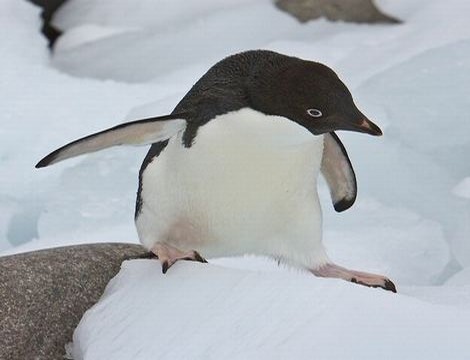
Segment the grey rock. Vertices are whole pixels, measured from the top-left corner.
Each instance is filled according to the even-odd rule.
[[[372,0],[276,0],[275,3],[278,8],[287,12],[294,16],[301,22],[305,22],[319,18],[324,17],[330,20],[335,21],[340,20],[348,22],[365,23],[401,23],[401,21],[383,13],[376,7]]]
[[[31,359],[63,359],[65,352],[64,345],[71,341],[73,332],[85,311],[98,301],[109,280],[117,274],[123,261],[129,259],[149,257],[149,253],[141,245],[114,243],[94,244],[56,248],[8,256],[0,257],[0,360]]]

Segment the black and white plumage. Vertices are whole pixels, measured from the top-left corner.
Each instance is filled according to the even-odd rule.
[[[396,291],[392,282],[383,276],[353,271],[337,266],[330,261],[322,244],[322,214],[317,192],[317,178],[321,172],[328,183],[335,209],[342,212],[352,206],[356,197],[356,178],[345,149],[334,130],[350,130],[381,136],[381,131],[358,110],[349,91],[333,71],[325,65],[267,51],[258,50],[233,55],[214,65],[188,92],[170,115],[126,123],[68,144],[52,153],[39,162],[37,167],[43,167],[67,158],[121,144],[141,145],[152,144],[140,170],[135,220],[141,243],[158,256],[165,272],[176,260],[186,259],[204,261],[199,252],[208,257],[238,255],[248,253],[272,256],[298,267],[306,268],[318,276],[336,277],[366,285]]]

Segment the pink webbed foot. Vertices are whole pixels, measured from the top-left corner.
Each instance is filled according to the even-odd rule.
[[[157,243],[151,250],[154,255],[160,260],[162,267],[162,272],[165,274],[171,266],[175,264],[178,260],[184,260],[195,261],[203,263],[208,263],[198,252],[193,250],[188,252],[184,252],[172,246],[162,243]]]
[[[313,274],[320,277],[339,278],[355,283],[366,286],[375,288],[379,287],[384,289],[395,293],[397,292],[396,287],[392,281],[386,277],[381,275],[374,274],[356,271],[347,269],[332,263],[328,263],[319,267],[315,269],[309,269]]]

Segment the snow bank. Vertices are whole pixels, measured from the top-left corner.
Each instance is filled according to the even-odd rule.
[[[453,193],[457,196],[468,199],[470,199],[470,177],[468,177],[464,179],[453,189]]]
[[[386,130],[389,146],[380,157],[371,158],[369,166],[375,169],[364,181],[364,185],[368,187],[369,193],[387,204],[406,203],[409,208],[416,212],[441,223],[459,261],[462,265],[470,265],[470,243],[468,235],[468,203],[450,194],[458,180],[468,174],[467,157],[470,152],[470,125],[466,109],[470,108],[470,98],[468,94],[470,87],[470,41],[460,41],[453,44],[429,50],[364,82],[358,89],[358,93],[369,100],[376,108],[380,108],[389,123]],[[384,182],[386,174],[394,174],[390,180]],[[391,153],[392,145],[396,150]]]
[[[126,1],[102,1],[98,7],[90,6],[82,18],[79,11],[72,15],[64,15],[70,13],[66,6],[57,17],[58,26],[65,28],[75,27],[80,29],[87,24],[99,25],[104,29],[110,26],[114,29],[118,27],[134,26],[133,30],[92,42],[71,46],[69,37],[65,36],[57,41],[58,49],[53,59],[54,66],[73,75],[135,82],[148,81],[162,74],[184,67],[193,66],[200,69],[200,75],[205,72],[207,64],[212,64],[224,57],[246,49],[263,47],[267,43],[285,35],[290,30],[299,26],[295,20],[274,7],[271,0],[217,2],[213,0],[197,1],[187,6],[188,2],[178,1],[143,1],[141,11],[133,12],[127,8],[133,4]],[[90,1],[71,1],[69,8],[86,8]],[[266,20],[281,25],[276,27],[264,26],[259,18],[261,13]],[[127,11],[135,14],[130,18],[121,22],[120,13]],[[115,57],[111,55],[117,48],[121,49]],[[115,14],[114,21],[109,20],[109,14]]]
[[[470,320],[470,306],[462,307],[446,306],[374,289],[365,288],[338,280],[316,278],[308,273],[236,270],[208,264],[178,263],[166,275],[162,275],[159,262],[150,260],[125,261],[120,273],[110,282],[100,302],[85,314],[74,335],[74,358],[88,360],[110,358],[115,359],[310,359],[376,359],[385,358],[408,359],[463,359],[467,357],[468,327]]]
[[[470,267],[468,267],[464,269],[455,274],[450,278],[448,280],[446,283],[448,285],[458,286],[463,285],[470,285]],[[470,298],[469,301],[470,303]]]
[[[119,240],[136,241],[133,219],[133,196],[137,182],[137,170],[147,149],[137,148],[130,152],[121,149],[111,150],[103,157],[88,158],[89,163],[81,164],[84,159],[76,160],[42,171],[34,169],[35,162],[57,147],[82,135],[108,127],[125,120],[127,113],[140,104],[170,97],[176,87],[153,84],[139,86],[74,78],[59,72],[51,67],[46,41],[40,33],[39,9],[25,1],[0,1],[0,22],[5,30],[0,33],[0,65],[2,72],[0,83],[0,106],[2,110],[0,117],[0,160],[1,164],[0,189],[0,251],[17,252],[49,246],[59,246],[70,243]],[[169,111],[171,105],[160,104],[159,112]],[[96,221],[90,220],[99,213]]]

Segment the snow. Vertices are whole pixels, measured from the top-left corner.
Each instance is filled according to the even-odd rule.
[[[338,280],[320,279],[313,281],[310,274],[285,271],[254,271],[229,269],[218,266],[195,263],[179,263],[165,275],[161,274],[160,264],[151,260],[125,261],[118,276],[111,281],[99,303],[86,313],[74,335],[74,358],[79,359],[204,359],[310,359],[314,357],[325,359],[376,359],[385,358],[408,359],[462,359],[467,358],[468,326],[470,319],[470,306],[450,306],[358,286]]]
[[[399,295],[329,279],[319,279],[260,258],[210,259],[210,265],[180,263],[162,277],[157,261],[128,261],[109,286],[103,299],[85,315],[75,334],[73,350],[77,359],[117,359],[178,358],[343,358],[465,358],[469,351],[464,338],[470,327],[470,168],[469,164],[470,50],[469,2],[464,0],[380,0],[377,5],[405,22],[397,26],[332,23],[322,19],[303,25],[276,9],[269,0],[186,1],[180,0],[69,0],[53,20],[55,24],[66,31],[51,56],[45,39],[40,36],[40,10],[26,1],[2,0],[0,4],[0,44],[2,76],[0,80],[0,251],[5,254],[70,244],[113,241],[138,242],[133,220],[137,173],[147,148],[117,148],[78,158],[41,170],[33,169],[36,162],[50,151],[74,139],[127,120],[169,113],[193,83],[216,61],[229,54],[249,48],[263,48],[324,62],[335,69],[351,90],[360,109],[385,131],[381,139],[354,133],[340,133],[357,173],[359,193],[356,205],[345,213],[335,214],[324,182],[320,187],[324,216],[324,240],[331,259],[344,266],[387,275],[397,283]]]
[[[455,274],[450,278],[447,280],[446,284],[449,285],[453,285],[457,286],[462,285],[470,285],[470,267],[468,267],[464,269]]]
[[[453,193],[457,196],[468,199],[470,199],[470,177],[468,177],[464,179],[453,189]]]
[[[87,76],[106,79],[110,78],[132,82],[146,81],[166,72],[196,64],[206,65],[198,69],[200,76],[207,70],[207,64],[212,64],[224,57],[248,48],[257,48],[286,34],[288,30],[298,27],[295,19],[287,17],[273,6],[269,0],[257,1],[232,1],[238,5],[232,8],[227,4],[220,10],[220,5],[214,6],[215,1],[193,2],[198,5],[206,3],[195,15],[191,11],[194,6],[182,7],[174,4],[170,6],[167,2],[159,3],[142,2],[143,8],[147,9],[139,31],[128,32],[121,35],[108,37],[98,41],[73,48],[68,45],[66,51],[57,52],[53,59],[54,66],[77,76]],[[101,14],[113,12],[113,8],[117,7],[114,2],[107,1],[102,3],[93,15],[68,19],[58,16],[58,25],[68,20],[73,24],[82,24],[89,21],[104,27],[110,24],[114,27],[133,25],[132,18],[122,24],[117,17],[112,21],[101,22],[96,20]],[[159,13],[160,6],[173,10],[162,24],[148,19],[148,13]],[[276,28],[259,26],[259,13],[269,18],[274,22],[284,24]],[[110,67],[109,55],[118,46],[120,50],[113,59]],[[127,6],[121,6],[117,12],[117,16]],[[65,38],[58,41],[59,46],[64,47],[60,44],[68,40]],[[206,8],[212,10],[207,13],[199,13]],[[81,5],[85,7],[89,0],[75,6]],[[174,17],[174,21],[171,25],[165,22],[170,21]],[[77,64],[77,56],[82,60]],[[199,14],[197,18],[192,17]]]

